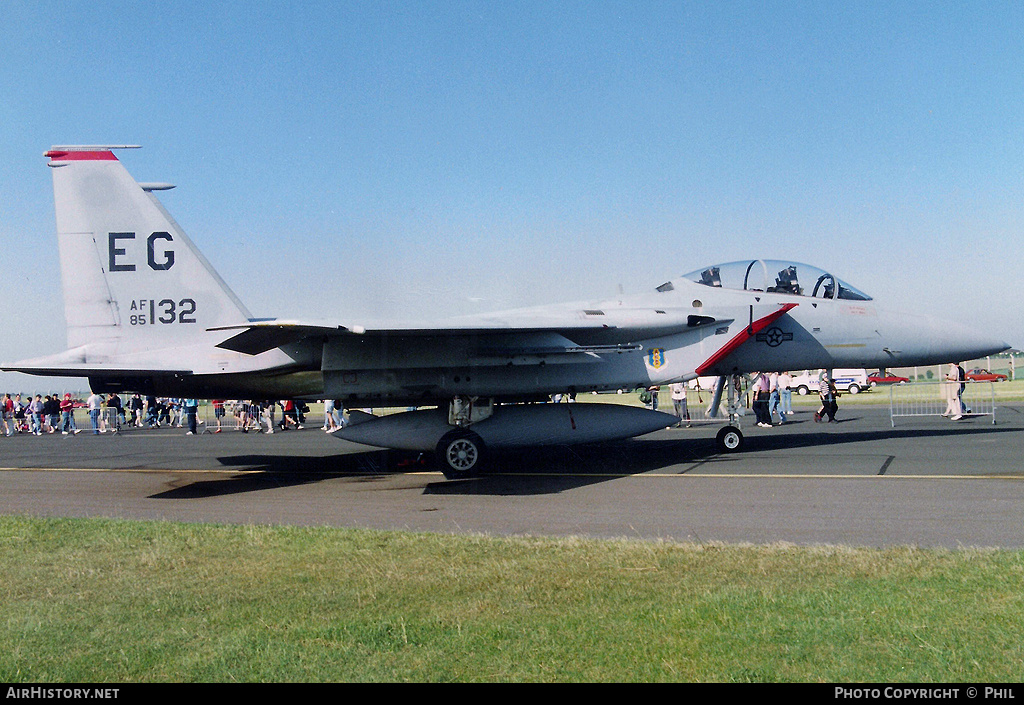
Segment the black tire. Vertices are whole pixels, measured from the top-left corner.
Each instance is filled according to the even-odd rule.
[[[809,392],[809,388],[805,386],[802,385],[797,388],[797,391],[798,395],[802,396],[806,396]]]
[[[851,384],[848,390],[851,395],[855,395],[859,393],[862,389],[856,384]]]
[[[486,453],[486,449],[482,440],[476,433],[466,430],[453,430],[443,436],[436,446],[436,456],[442,471],[447,479],[464,479],[477,475],[483,466]]]
[[[716,437],[716,443],[720,451],[724,453],[731,453],[740,451],[744,444],[744,436],[738,428],[731,426],[724,426],[718,433]]]

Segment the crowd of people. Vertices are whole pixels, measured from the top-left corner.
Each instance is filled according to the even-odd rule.
[[[48,434],[76,435],[84,431],[94,434],[116,433],[127,427],[156,429],[161,427],[186,428],[186,435],[196,435],[199,424],[205,424],[210,432],[219,433],[232,428],[244,432],[252,431],[272,433],[276,430],[303,429],[309,409],[305,402],[293,400],[211,400],[208,407],[213,413],[213,420],[199,418],[200,400],[147,396],[136,393],[124,400],[117,393],[101,394],[93,393],[84,401],[73,398],[71,394],[27,395],[7,393],[0,404],[2,423],[0,430],[4,436],[23,434],[39,435]],[[340,401],[325,400],[323,430],[330,433],[346,425],[343,406]],[[84,429],[74,416],[77,409],[83,410],[89,417]]]
[[[12,395],[7,393],[0,404],[2,415],[2,431],[4,436],[12,436],[18,433],[26,433],[38,435],[60,431],[65,435],[79,432],[74,420],[74,411],[76,404],[69,393],[62,397],[57,393],[43,397],[37,393],[34,398],[28,394],[24,400],[21,394]]]
[[[776,372],[758,371],[747,377],[737,375],[729,379],[735,393],[740,398],[745,398],[745,389],[749,394],[749,406],[753,412],[758,426],[768,428],[786,423],[792,413],[793,375],[787,371]],[[815,422],[835,422],[840,394],[826,370],[819,378],[819,397],[820,405],[814,415]],[[688,406],[686,385],[682,382],[669,385],[674,413],[681,420],[677,426],[691,427],[692,421]],[[641,395],[641,399],[648,408],[657,409],[657,387],[650,387]]]

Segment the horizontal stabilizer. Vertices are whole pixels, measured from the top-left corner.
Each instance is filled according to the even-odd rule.
[[[0,371],[21,373],[39,376],[84,377],[99,376],[103,377],[116,376],[141,377],[158,376],[188,376],[193,374],[192,370],[173,370],[167,369],[147,370],[133,367],[121,369],[104,365],[95,365],[93,366],[65,367],[43,367],[9,366],[0,367]]]
[[[0,366],[1,371],[47,376],[87,377],[97,375],[122,375],[139,376],[166,375],[186,376],[192,375],[194,370],[168,367],[161,368],[119,367],[104,357],[91,356],[82,348],[75,348],[58,354],[20,361]]]

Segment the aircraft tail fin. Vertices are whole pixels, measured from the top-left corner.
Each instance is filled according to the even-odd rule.
[[[97,146],[55,146],[45,153],[52,169],[60,261],[69,349],[97,342],[114,343],[131,342],[131,347],[159,347],[181,344],[210,327],[246,323],[252,316],[151,192],[173,188],[170,184],[136,183],[111,150],[130,146]]]

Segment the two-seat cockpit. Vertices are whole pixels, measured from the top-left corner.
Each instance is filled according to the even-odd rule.
[[[699,269],[683,276],[682,280],[715,288],[805,296],[820,299],[838,299],[868,301],[871,297],[844,282],[833,275],[819,268],[804,264],[777,260],[758,260],[732,262]],[[672,291],[675,287],[671,281],[656,288],[660,292]]]

